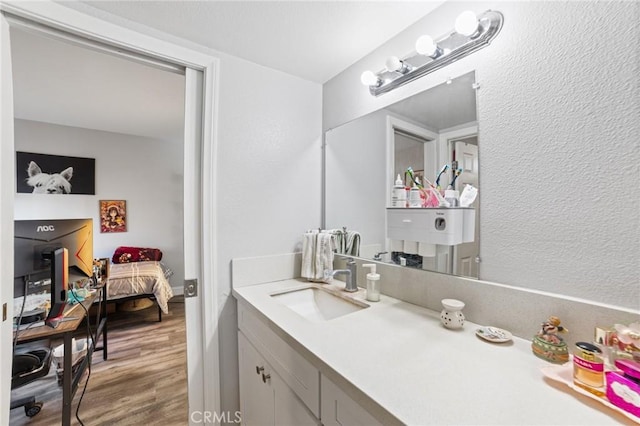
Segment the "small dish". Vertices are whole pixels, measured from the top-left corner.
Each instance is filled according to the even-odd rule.
[[[488,326],[484,326],[476,329],[476,335],[488,341],[496,343],[503,343],[512,340],[512,334],[508,331],[496,327]]]

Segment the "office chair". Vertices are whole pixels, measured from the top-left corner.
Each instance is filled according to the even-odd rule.
[[[52,356],[52,351],[48,348],[40,348],[23,353],[14,354],[12,366],[12,376],[11,389],[17,388],[32,382],[37,379],[45,376],[49,373]],[[17,408],[23,406],[25,411],[25,416],[32,417],[38,414],[43,406],[43,402],[37,402],[34,395],[14,400],[11,400],[10,409]]]

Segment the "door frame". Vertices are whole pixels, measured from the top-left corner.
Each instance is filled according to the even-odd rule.
[[[199,423],[203,415],[193,417],[192,413],[220,413],[219,355],[217,333],[219,310],[214,282],[217,254],[215,240],[216,227],[215,214],[216,202],[215,189],[217,181],[215,171],[219,74],[219,59],[215,57],[149,36],[99,19],[49,1],[41,2],[30,2],[0,3],[3,36],[13,24],[7,17],[12,15],[37,25],[62,31],[84,39],[92,40],[121,49],[202,72],[201,144],[201,172],[198,178],[202,193],[193,195],[200,196],[199,211],[185,211],[200,221],[199,254],[194,271],[188,271],[185,264],[185,278],[199,278],[198,296],[191,299],[189,308],[185,313],[187,324],[190,331],[187,342],[189,401],[189,424]],[[4,236],[13,235],[13,177],[10,173],[13,166],[4,168],[0,178],[2,205],[0,225]],[[2,131],[2,158],[15,151],[13,136],[13,123],[6,123],[8,107],[4,109],[0,124]],[[12,249],[4,238],[0,250],[0,259],[4,259],[0,271],[0,279],[4,282],[10,282],[12,267]],[[1,350],[3,367],[11,360],[11,323],[3,320],[0,324],[3,345]],[[0,423],[8,423],[9,414],[10,386],[3,373],[0,407]],[[0,292],[1,302],[9,305],[8,316],[12,316],[13,290],[9,292]],[[9,97],[12,101],[12,87],[3,87],[3,102]],[[3,37],[1,49],[6,50],[9,42]],[[185,110],[185,114],[194,113],[196,109]],[[185,204],[185,210],[193,207]],[[185,117],[185,123],[189,121],[189,117]],[[185,142],[185,150],[190,148]],[[3,56],[11,53],[4,51]]]
[[[453,143],[458,140],[473,136],[479,137],[479,127],[477,122],[472,122],[453,129],[445,129],[440,133],[439,144],[441,164],[451,164],[453,148]],[[456,266],[458,254],[458,246],[451,246],[449,250],[449,257],[447,267],[448,273],[457,274]],[[479,235],[479,228],[480,208],[476,208],[476,235]],[[479,253],[479,238],[475,240],[478,244],[478,255]],[[447,186],[449,182],[447,178],[446,182]],[[480,178],[478,175],[478,183]],[[480,266],[478,263],[478,270]]]

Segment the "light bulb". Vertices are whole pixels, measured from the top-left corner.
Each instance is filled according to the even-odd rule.
[[[417,40],[415,45],[416,53],[434,58],[438,55],[439,47],[429,35],[421,35]]]
[[[386,60],[385,65],[386,69],[390,72],[399,71],[403,68],[403,64],[398,57],[394,56],[391,56]]]
[[[478,29],[478,20],[474,12],[470,11],[465,11],[459,15],[456,19],[455,24],[455,31],[461,35],[470,36],[476,33]]]
[[[361,81],[363,85],[368,86],[374,86],[378,85],[380,80],[379,79],[372,71],[368,70],[361,74]]]

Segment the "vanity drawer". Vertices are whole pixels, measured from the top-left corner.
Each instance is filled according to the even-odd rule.
[[[395,240],[406,240],[433,244],[452,245],[473,241],[474,235],[474,221],[475,217],[473,209],[461,208],[407,209],[398,208],[394,209],[387,209],[387,238]]]
[[[320,372],[272,330],[266,322],[261,320],[258,315],[250,311],[243,303],[238,302],[238,327],[285,382],[305,404],[316,417],[320,417]]]
[[[387,237],[391,239],[415,241],[425,241],[428,236],[428,228],[432,219],[421,209],[387,209],[387,215],[388,233]]]

